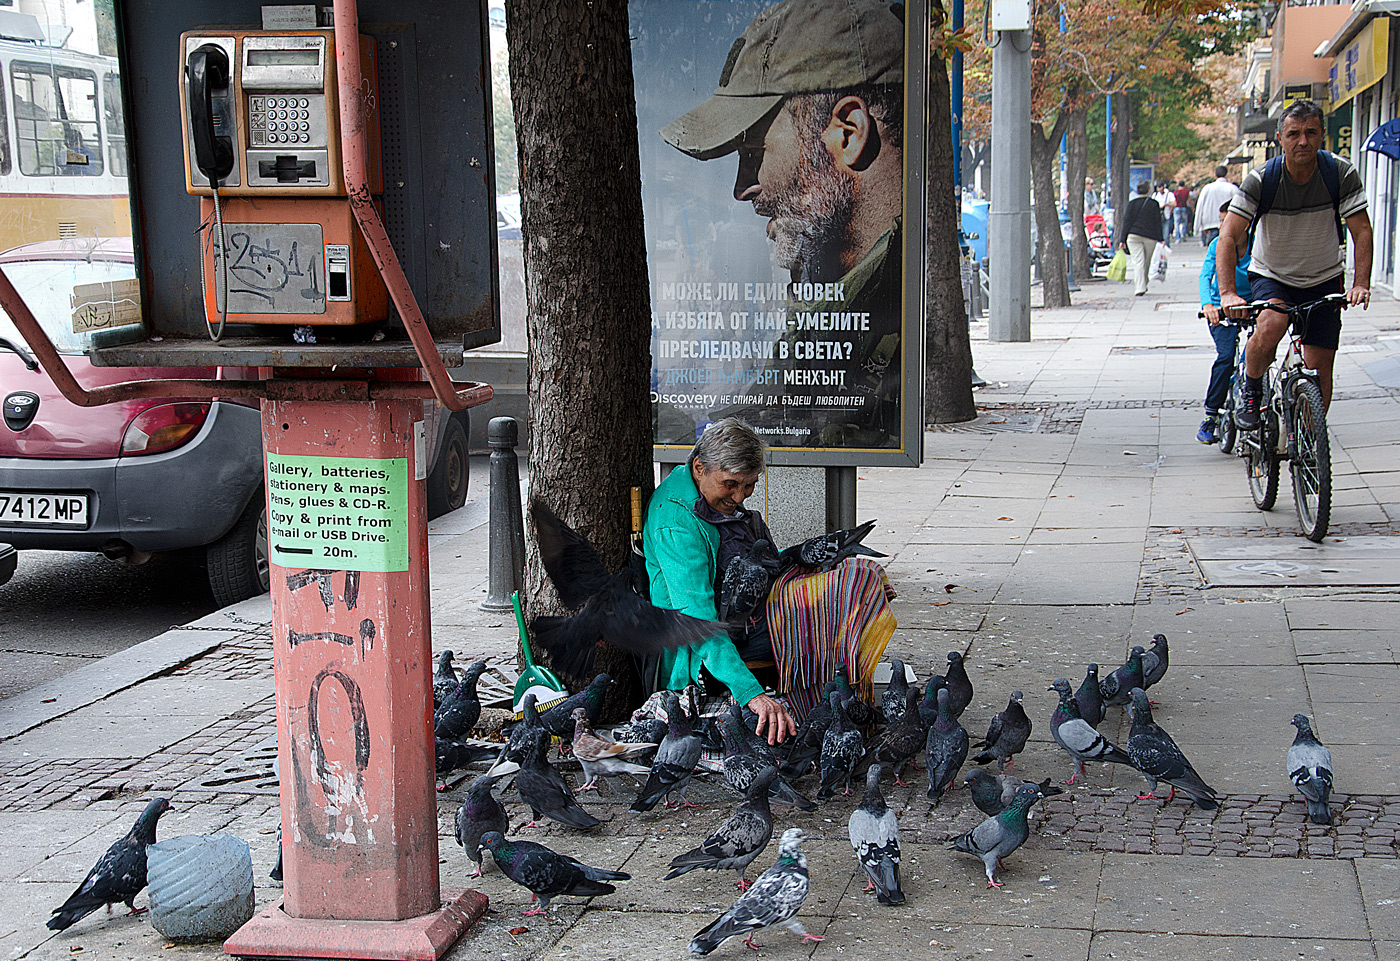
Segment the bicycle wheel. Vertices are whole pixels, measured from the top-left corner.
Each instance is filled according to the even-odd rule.
[[[1291,385],[1290,390],[1295,439],[1290,465],[1294,497],[1301,530],[1308,539],[1318,543],[1325,537],[1329,526],[1331,489],[1330,448],[1327,432],[1325,411],[1319,386],[1310,379],[1299,377]]]
[[[1238,435],[1238,429],[1234,420],[1235,403],[1234,405],[1233,389],[1226,397],[1220,416],[1220,429],[1218,437],[1218,442],[1222,453],[1229,454],[1233,452]]]
[[[1244,460],[1252,499],[1258,509],[1266,511],[1273,509],[1277,498],[1280,474],[1280,462],[1277,450],[1277,422],[1271,410],[1262,411],[1261,425],[1248,441],[1241,438],[1242,443],[1247,443]]]

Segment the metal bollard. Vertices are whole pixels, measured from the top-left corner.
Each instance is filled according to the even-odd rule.
[[[480,608],[487,611],[512,611],[511,593],[523,587],[523,569],[525,552],[518,463],[515,448],[518,442],[518,424],[513,417],[497,417],[490,421],[488,427],[488,443],[491,449],[490,462],[489,545],[489,576],[488,593]]]

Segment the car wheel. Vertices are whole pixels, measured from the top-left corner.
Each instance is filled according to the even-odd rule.
[[[253,499],[232,529],[222,538],[205,548],[209,582],[214,599],[222,608],[269,591],[267,514],[262,497]]]
[[[467,443],[467,435],[460,416],[452,415],[450,419],[433,468],[427,479],[428,519],[433,519],[461,507],[465,502],[469,484],[470,467]]]

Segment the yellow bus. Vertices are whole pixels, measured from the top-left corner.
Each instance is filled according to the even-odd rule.
[[[127,182],[127,148],[117,59],[45,45],[39,41],[0,36],[0,180],[0,251],[33,242],[98,237],[130,237],[131,230]]]

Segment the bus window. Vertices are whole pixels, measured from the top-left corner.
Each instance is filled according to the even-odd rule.
[[[6,113],[6,99],[4,95],[3,84],[0,82],[0,175],[10,174],[12,169],[11,153],[9,141],[9,128]]]
[[[122,95],[119,76],[112,73],[105,73],[103,77],[103,103],[104,123],[108,146],[108,161],[111,174],[120,177],[127,177],[127,156]]]
[[[20,167],[22,174],[33,176],[63,175],[96,176],[102,174],[103,164],[97,114],[97,76],[88,70],[15,60],[10,67]]]

